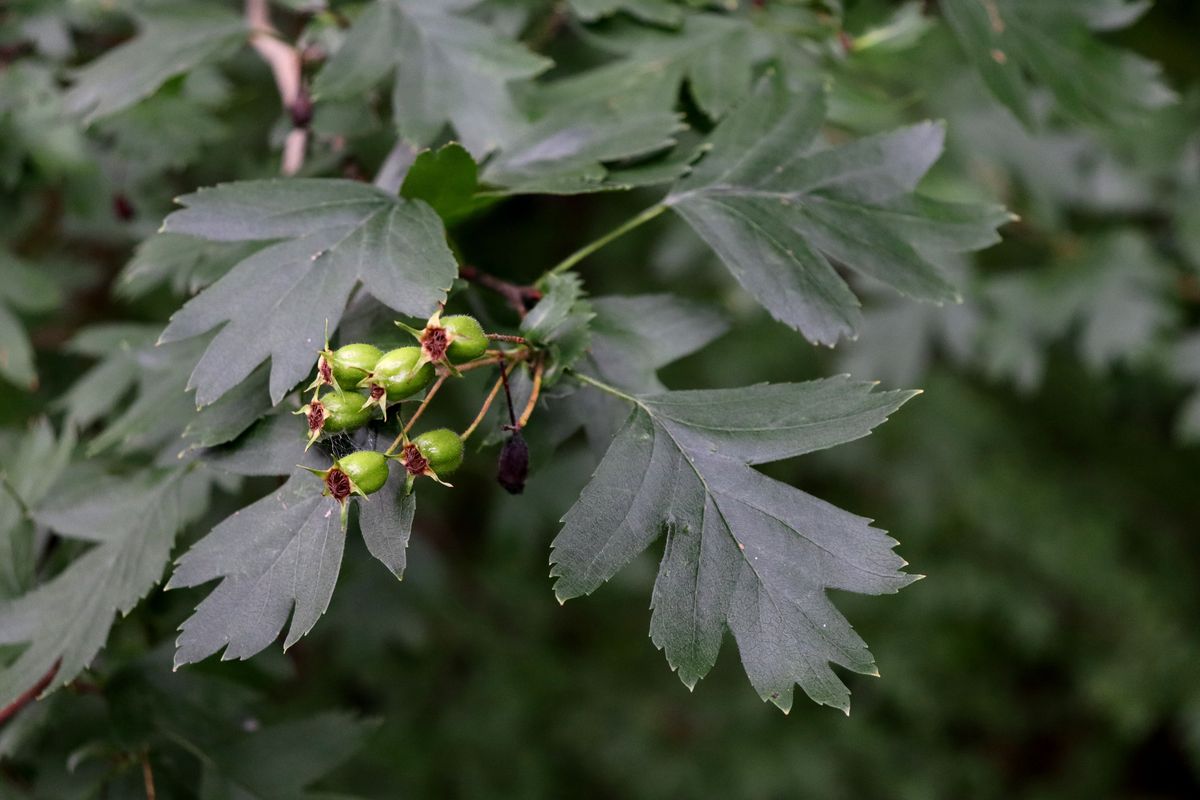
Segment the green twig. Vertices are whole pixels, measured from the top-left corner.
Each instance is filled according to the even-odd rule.
[[[573,253],[546,272],[544,277],[551,275],[556,275],[568,270],[587,257],[611,242],[661,214],[668,209],[666,205],[660,203],[648,208],[618,227]]]
[[[627,401],[636,404],[640,405],[639,400],[635,397],[624,392],[610,385],[582,373],[576,372],[572,370],[570,373],[579,380],[613,396]]]

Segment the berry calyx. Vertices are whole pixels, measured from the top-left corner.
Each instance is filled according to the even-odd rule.
[[[454,472],[462,463],[464,450],[461,438],[450,429],[437,429],[422,434],[404,444],[397,459],[405,468],[408,474],[406,484],[410,492],[416,478],[422,476],[429,477],[440,483],[449,486],[442,478]]]
[[[369,394],[362,408],[369,408],[373,405],[379,406],[386,420],[386,405],[406,399],[424,389],[435,378],[435,371],[432,365],[422,361],[422,353],[419,347],[402,347],[383,354],[369,373],[357,385],[368,390]]]
[[[488,337],[479,322],[469,315],[453,315],[443,318],[440,310],[430,317],[423,330],[419,331],[399,322],[395,323],[409,332],[419,340],[423,361],[449,366],[473,360],[483,355],[489,346]]]
[[[320,352],[317,365],[317,379],[307,388],[316,389],[324,385],[329,385],[339,389],[354,387],[374,369],[382,354],[378,347],[364,343],[351,343],[332,351],[328,346]]]
[[[296,414],[305,416],[309,431],[309,438],[305,450],[307,451],[322,433],[335,433],[355,429],[364,425],[372,418],[372,407],[363,405],[363,397],[356,393],[336,391],[320,399],[316,398],[299,409]]]

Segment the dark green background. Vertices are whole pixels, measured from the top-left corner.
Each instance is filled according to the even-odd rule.
[[[285,657],[275,647],[245,665],[209,663],[171,679],[167,668],[172,632],[203,592],[156,593],[118,627],[95,673],[105,692],[60,691],[38,745],[0,768],[18,783],[30,775],[63,772],[66,754],[93,738],[138,739],[147,673],[178,701],[198,675],[231,678],[261,693],[253,698],[227,697],[231,715],[275,720],[338,707],[378,722],[363,749],[322,784],[370,797],[721,798],[1183,798],[1200,796],[1200,451],[1176,442],[1171,425],[1185,394],[1154,368],[1090,372],[1066,345],[1051,348],[1044,385],[1027,394],[940,356],[919,383],[926,390],[868,440],[770,468],[771,473],[877,523],[901,540],[900,552],[925,579],[892,598],[839,597],[837,603],[872,647],[883,677],[843,676],[854,693],[851,716],[798,700],[789,717],[757,700],[727,640],[718,668],[689,694],[647,637],[654,558],[645,556],[593,596],[558,606],[547,579],[548,542],[595,461],[583,440],[572,441],[550,471],[535,473],[524,497],[508,497],[493,484],[490,453],[475,457],[452,493],[425,492],[404,582],[398,585],[353,539],[329,615]],[[688,238],[664,218],[588,260],[581,268],[591,293],[675,291],[725,307],[734,332],[663,373],[672,389],[813,378],[840,370],[838,355],[816,350],[754,308],[705,257],[672,257],[671,243]],[[469,262],[514,280],[525,280],[641,207],[644,199],[604,197],[514,200],[455,232]],[[84,363],[53,355],[52,349],[79,326],[106,320],[165,318],[175,301],[165,295],[130,306],[110,300],[106,285],[129,254],[129,241],[117,237],[66,253],[80,279],[61,310],[34,321],[44,384],[38,393],[2,392],[0,420],[18,427],[72,380]],[[1176,88],[1200,79],[1200,12],[1195,2],[1165,0],[1117,40],[1164,64]],[[1044,267],[1054,263],[1053,246],[1018,238],[982,256],[985,270]],[[1065,209],[1050,238],[1130,225],[1156,235],[1155,219],[1097,219]],[[198,166],[183,182],[195,185],[243,174],[239,164],[217,161]],[[270,486],[256,482],[214,506],[210,523]],[[44,201],[41,188],[3,203],[27,219]],[[137,796],[138,774],[132,766],[109,796]],[[446,418],[469,416],[473,393],[461,389]],[[883,3],[851,4],[850,19],[872,19]],[[938,70],[938,47],[915,70]],[[866,336],[853,352],[888,345]],[[501,306],[483,309],[504,322]],[[152,225],[153,207],[137,221]]]

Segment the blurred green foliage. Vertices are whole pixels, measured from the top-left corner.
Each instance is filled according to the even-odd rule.
[[[1103,68],[1090,44],[1077,55],[1087,75],[1030,73],[1018,101],[1024,126],[989,91],[932,2],[772,2],[739,4],[769,35],[804,42],[777,59],[821,74],[830,84],[830,125],[842,135],[869,134],[933,116],[947,120],[947,153],[923,185],[939,198],[1003,203],[1020,217],[991,250],[944,262],[965,297],[961,306],[921,305],[857,282],[867,315],[859,340],[818,351],[756,306],[681,221],[664,215],[598,253],[580,267],[590,294],[669,292],[721,308],[731,331],[659,374],[673,390],[807,379],[842,371],[925,392],[867,440],[766,468],[767,473],[875,521],[901,541],[900,554],[926,579],[887,599],[840,594],[836,602],[872,647],[882,678],[841,674],[855,695],[852,716],[800,702],[787,717],[756,700],[729,645],[711,676],[689,694],[646,637],[657,552],[644,555],[593,597],[558,606],[546,578],[549,541],[597,462],[594,444],[575,436],[516,498],[495,486],[490,449],[456,479],[457,494],[425,494],[400,585],[351,537],[337,592],[323,623],[285,655],[274,648],[248,661],[169,669],[173,638],[205,590],[156,591],[114,625],[106,648],[80,679],[0,723],[0,798],[144,797],[148,764],[160,798],[426,797],[1184,798],[1200,796],[1200,453],[1200,272],[1200,6],[1187,0],[1160,0],[1130,27],[1076,35],[1160,64],[1179,101],[1165,104],[1124,91],[1106,108]],[[217,22],[201,56],[128,91],[141,100],[87,127],[70,76],[132,34],[127,10],[155,4],[13,0],[0,13],[0,329],[7,350],[0,364],[0,465],[21,498],[47,510],[103,480],[97,460],[58,465],[52,431],[70,417],[94,450],[113,447],[102,467],[125,476],[204,442],[181,442],[161,404],[194,410],[182,387],[198,355],[194,341],[166,354],[147,347],[182,298],[227,271],[246,245],[216,246],[165,261],[151,238],[178,194],[226,180],[273,176],[286,129],[269,72]],[[640,189],[627,195],[518,196],[481,209],[453,229],[463,262],[520,284],[659,198]],[[595,2],[560,4],[489,0],[475,14],[555,60],[552,78],[598,63],[605,25],[582,23],[624,7],[646,25],[691,4]],[[394,142],[385,96],[317,103],[307,174],[358,177],[375,173]],[[13,495],[0,493],[0,528],[22,528],[41,555],[35,573],[15,569],[23,554],[0,553],[0,598],[11,600],[62,569],[87,548],[23,519]],[[273,478],[212,478],[173,551],[177,555],[227,515],[277,487]],[[316,49],[335,48],[356,5],[279,2],[280,24]],[[497,298],[471,295],[469,308],[492,327],[508,311]],[[689,120],[704,129],[703,105],[724,103],[719,87],[703,99],[682,92]],[[470,418],[475,401],[461,391],[429,420]],[[1090,93],[1073,105],[1058,97],[1086,78]],[[0,634],[0,664],[16,660],[15,640]],[[1142,4],[1111,0],[1090,7],[1116,14]]]

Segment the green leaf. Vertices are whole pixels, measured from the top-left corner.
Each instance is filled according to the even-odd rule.
[[[590,359],[604,380],[631,392],[654,392],[664,390],[655,373],[664,366],[699,350],[726,332],[730,324],[719,314],[705,306],[668,294],[630,296],[605,296],[591,300],[595,318],[591,325]]]
[[[66,393],[60,397],[55,406],[66,411],[69,420],[80,427],[85,428],[108,415],[137,382],[142,370],[138,357],[141,352],[151,348],[161,329],[155,325],[105,325],[90,327],[79,333],[66,347],[69,352],[101,359],[98,363],[80,376]]]
[[[872,393],[873,384],[853,382],[844,377],[799,384],[762,385],[732,390],[670,392],[628,398],[635,406],[553,543],[551,561],[559,600],[590,593],[661,536],[667,540],[652,598],[651,637],[689,688],[713,667],[726,629],[736,638],[746,672],[761,697],[788,711],[796,683],[815,701],[849,710],[849,692],[829,666],[831,662],[865,674],[877,674],[866,646],[825,596],[831,588],[870,594],[893,593],[916,579],[899,571],[906,563],[891,551],[896,542],[861,519],[757,472],[748,466],[786,458],[861,438],[915,393],[909,392]]]
[[[1174,102],[1175,94],[1163,83],[1158,65],[1101,42],[1088,30],[1088,26],[1109,27],[1130,23],[1144,7],[1080,2],[1054,3],[1037,0],[946,0],[940,7],[961,46],[992,92],[1027,126],[1035,124],[1030,89],[1025,73],[1052,91],[1062,112],[1080,119],[1117,125],[1135,124],[1148,112]]]
[[[220,651],[224,660],[249,658],[271,644],[292,617],[284,647],[289,648],[312,628],[328,606],[340,569],[345,538],[336,501],[323,495],[321,480],[297,469],[281,489],[227,518],[179,559],[167,588],[187,588],[217,580],[221,581],[179,628],[175,666],[197,662]]]
[[[187,339],[223,325],[188,380],[200,406],[211,404],[247,377],[262,361],[271,358],[270,397],[276,403],[312,370],[327,329],[336,329],[352,291],[359,282],[375,297],[399,313],[426,318],[444,297],[457,271],[456,262],[447,245],[441,220],[424,202],[394,197],[368,185],[345,180],[300,179],[241,182],[209,189],[179,198],[185,208],[168,216],[163,229],[221,242],[278,240],[242,260],[228,274],[176,312],[162,336],[163,343]]]
[[[187,425],[181,435],[188,445],[181,455],[191,450],[223,444],[234,440],[270,410],[272,405],[268,391],[268,372],[264,365],[255,370],[251,376],[211,405],[203,407]]]
[[[38,381],[33,361],[33,348],[25,331],[19,320],[6,305],[0,302],[0,375],[23,388],[31,389],[36,388]]]
[[[25,646],[20,655],[0,672],[0,708],[36,684],[58,663],[51,687],[67,684],[85,668],[104,644],[116,613],[127,614],[159,580],[177,532],[201,513],[208,503],[209,482],[202,474],[184,469],[164,473],[152,471],[109,481],[64,508],[57,503],[36,513],[36,519],[62,536],[94,544],[62,572],[24,596],[0,605],[0,644]]]
[[[12,451],[6,449],[0,457],[0,499],[0,582],[0,598],[7,599],[20,595],[31,587],[35,578],[38,556],[34,527],[25,515],[25,509],[36,508],[51,491],[68,464],[76,445],[75,431],[68,425],[58,437],[48,421],[43,418],[35,422]],[[28,469],[30,464],[36,464],[38,469]]]
[[[120,453],[149,452],[169,446],[171,457],[178,453],[178,440],[185,426],[196,414],[195,402],[187,392],[186,381],[207,342],[199,339],[157,347],[144,347],[134,353],[138,387],[136,397],[117,413],[104,415],[109,423],[88,445],[87,452],[90,457],[113,448]],[[88,397],[68,397],[73,406],[77,403],[88,417],[96,412],[88,406]]]
[[[304,791],[306,787],[321,778],[362,748],[368,735],[376,725],[339,712],[327,712],[310,718],[266,726],[259,730],[235,735],[222,742],[203,748],[203,798],[236,798],[240,800],[283,800],[288,797],[303,800],[334,800],[332,795]],[[179,732],[186,742],[191,738],[191,730]]]
[[[478,172],[476,162],[461,145],[452,142],[436,150],[426,150],[419,153],[405,176],[400,192],[402,197],[427,202],[449,226],[487,205],[489,200],[476,197],[478,186]]]
[[[406,492],[404,470],[394,470],[382,490],[359,505],[359,526],[369,552],[377,559],[398,579],[402,579],[406,564],[406,554],[415,512],[416,492]]]
[[[286,476],[291,474],[297,465],[320,468],[328,464],[328,460],[317,446],[306,451],[305,427],[297,424],[297,418],[279,406],[276,411],[255,422],[236,442],[205,451],[202,457],[204,462],[220,470],[243,476]]]
[[[572,12],[585,21],[591,22],[620,12],[624,12],[646,22],[669,26],[677,26],[684,20],[683,10],[668,0],[568,0],[568,4]]]
[[[582,106],[605,108],[618,117],[647,112],[660,112],[675,108],[682,84],[686,82],[697,105],[711,120],[721,117],[748,93],[752,83],[753,61],[750,36],[752,29],[744,20],[712,14],[690,14],[678,30],[664,30],[616,20],[589,34],[588,40],[622,57],[613,62],[539,87],[532,99],[539,111]]]
[[[582,281],[577,274],[566,273],[545,277],[540,286],[544,295],[522,321],[520,329],[523,335],[538,345],[548,348],[551,359],[544,378],[546,385],[553,385],[564,370],[570,368],[587,350],[590,340],[590,323],[594,315],[582,287]]]
[[[653,111],[616,115],[607,107],[595,106],[583,108],[571,108],[549,115],[531,126],[514,139],[505,143],[501,151],[488,164],[482,177],[485,183],[505,187],[510,193],[537,193],[568,194],[612,188],[604,183],[610,174],[609,163],[639,158],[668,149],[675,144],[674,135],[684,128],[678,116],[668,111]],[[681,166],[657,178],[657,182],[668,182],[683,172]]]
[[[975,248],[996,241],[995,227],[1007,218],[999,207],[964,207],[913,196],[916,185],[942,152],[943,127],[929,122],[822,150],[813,144],[825,115],[822,95],[817,89],[793,95],[776,82],[764,79],[753,96],[714,131],[710,152],[664,201],[708,243],[744,287],[778,320],[797,328],[813,342],[832,345],[843,335],[853,335],[860,321],[859,301],[833,267],[835,261],[889,285],[909,297],[940,303],[958,298],[954,288],[922,251]]]
[[[525,121],[515,104],[508,85],[513,81],[531,78],[548,68],[552,63],[483,24],[456,13],[473,3],[421,0],[376,0],[355,22],[338,51],[317,77],[313,88],[317,97],[361,95],[394,70],[393,111],[401,136],[418,145],[429,145],[448,124],[452,124],[466,148],[480,158],[522,127]]]
[[[168,285],[176,295],[191,296],[228,273],[235,265],[264,246],[255,242],[215,242],[195,237],[171,233],[158,233],[139,244],[133,257],[118,277],[115,289],[120,296],[132,299],[139,298],[160,287]]]
[[[33,346],[15,311],[40,312],[52,308],[59,302],[60,294],[58,286],[36,267],[0,250],[0,375],[23,388],[36,388],[38,380],[34,364]]]
[[[109,51],[79,71],[74,85],[66,96],[66,102],[71,111],[84,115],[85,124],[113,114],[148,97],[171,78],[188,72],[202,64],[218,60],[231,54],[246,39],[246,31],[241,17],[209,4],[174,4],[145,13],[141,18],[142,30],[133,40]]]

